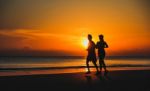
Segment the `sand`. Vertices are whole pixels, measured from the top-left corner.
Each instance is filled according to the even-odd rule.
[[[74,73],[53,74],[32,75],[18,76],[1,76],[0,79],[0,87],[1,91],[150,91],[150,70],[120,70],[116,71],[110,71],[107,76],[102,75],[104,74],[98,75],[98,76],[94,74],[94,72],[90,75],[86,75],[82,72]]]

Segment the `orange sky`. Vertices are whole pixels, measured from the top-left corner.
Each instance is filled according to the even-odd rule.
[[[93,39],[96,43],[98,40],[98,35],[103,34],[110,47],[107,51],[108,55],[125,55],[138,54],[143,53],[143,55],[148,55],[150,52],[150,43],[149,39],[150,33],[149,29],[150,29],[148,18],[149,20],[149,13],[147,12],[149,8],[146,1],[141,3],[142,0],[107,0],[109,1],[101,0],[82,0],[84,1],[76,0],[61,0],[49,1],[45,0],[41,1],[27,0],[14,0],[13,2],[7,1],[1,1],[2,5],[1,12],[2,10],[2,16],[0,16],[0,40],[1,44],[0,46],[0,50],[19,49],[23,49],[27,48],[30,50],[41,50],[46,51],[50,50],[63,51],[67,51],[75,55],[86,55],[85,47],[83,46],[83,42],[86,38],[88,33],[93,35]]]

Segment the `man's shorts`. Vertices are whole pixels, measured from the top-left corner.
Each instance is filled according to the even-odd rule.
[[[96,62],[97,61],[96,56],[97,55],[88,55],[87,57],[87,61],[91,61]]]

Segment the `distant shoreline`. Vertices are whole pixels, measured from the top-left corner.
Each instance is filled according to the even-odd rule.
[[[33,69],[35,70],[31,69],[26,69],[22,70],[24,69],[19,70],[21,69],[15,70],[0,70],[0,77],[13,76],[18,76],[31,75],[35,75],[50,74],[48,75],[53,74],[61,74],[72,73],[76,73],[80,72],[85,73],[86,71],[86,69],[84,68],[74,68],[60,69],[50,69],[47,68],[43,69]],[[108,67],[109,72],[120,71],[134,71],[138,70],[143,71],[150,71],[150,67]],[[91,72],[94,73],[95,73],[95,68],[91,68]]]

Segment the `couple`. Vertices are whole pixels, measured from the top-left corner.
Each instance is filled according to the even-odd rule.
[[[96,68],[97,73],[96,71],[96,73],[97,75],[101,73],[103,67],[105,71],[105,74],[107,74],[108,70],[107,72],[106,66],[104,61],[105,55],[105,49],[103,48],[108,48],[108,46],[106,42],[104,40],[104,36],[103,35],[99,35],[99,38],[100,42],[99,40],[95,46],[95,44],[92,40],[92,35],[90,34],[88,34],[88,41],[89,39],[88,48],[87,49],[88,53],[86,61],[86,63],[88,71],[87,70],[86,74],[90,74],[89,62],[92,61],[92,62]],[[97,60],[96,56],[95,49],[98,49],[99,65],[100,67],[100,72],[99,72],[97,64],[96,65]]]

